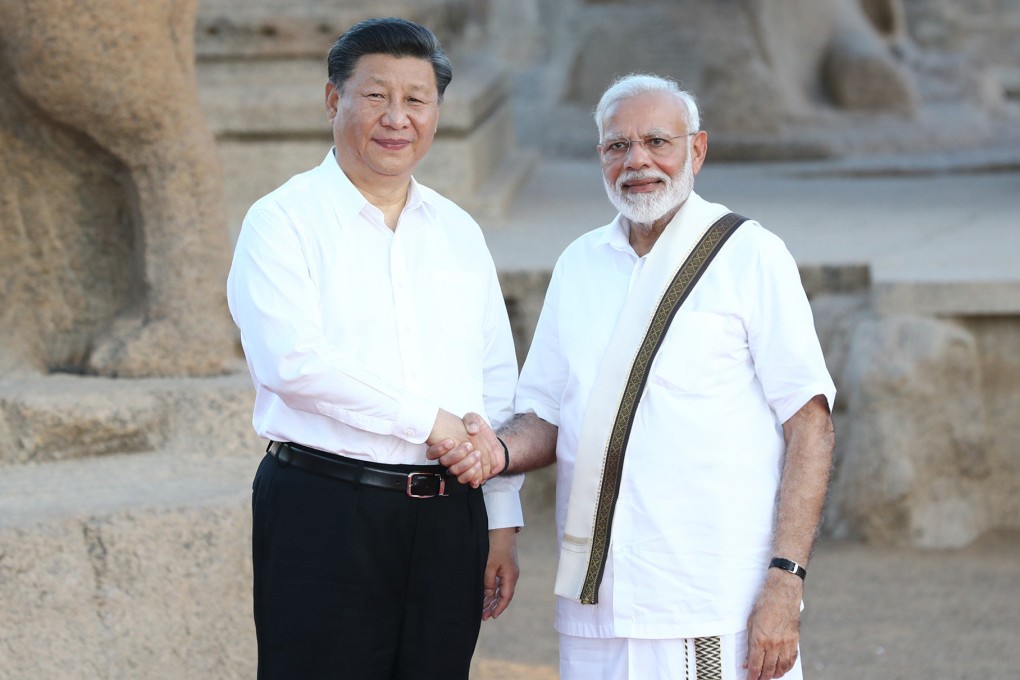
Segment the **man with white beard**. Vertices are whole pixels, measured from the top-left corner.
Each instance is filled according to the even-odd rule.
[[[594,113],[600,136],[598,147],[607,194],[620,213],[612,222],[575,240],[558,259],[516,394],[516,417],[499,431],[507,459],[498,472],[524,472],[557,462],[557,525],[561,548],[556,585],[562,680],[800,678],[799,627],[804,582],[828,482],[834,440],[830,415],[835,389],[825,365],[795,262],[777,236],[692,192],[709,147],[694,98],[669,79],[632,74],[607,89]],[[449,466],[463,458],[466,450],[442,441],[428,455]]]

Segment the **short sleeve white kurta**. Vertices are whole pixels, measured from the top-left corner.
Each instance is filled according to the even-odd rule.
[[[747,222],[728,240],[675,317],[656,357],[632,427],[614,519],[611,547],[597,605],[584,605],[558,597],[556,628],[564,634],[586,637],[674,638],[727,634],[742,630],[767,569],[784,445],[781,425],[814,395],[824,394],[831,404],[836,392],[824,362],[796,264],[780,239],[754,222]],[[585,234],[568,247],[557,262],[533,342],[517,388],[516,407],[519,412],[531,411],[559,428],[557,447],[557,525],[562,534],[579,431],[598,370],[633,281],[645,261],[630,248],[626,222],[619,217],[613,223]],[[681,210],[710,212],[709,204],[693,193]]]

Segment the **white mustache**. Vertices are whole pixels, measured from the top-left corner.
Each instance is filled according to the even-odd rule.
[[[622,173],[617,179],[616,184],[616,188],[619,192],[623,190],[623,185],[628,182],[650,179],[653,179],[661,181],[668,185],[672,179],[663,172],[647,171],[630,171]]]

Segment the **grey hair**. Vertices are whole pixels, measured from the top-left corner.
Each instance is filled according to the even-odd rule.
[[[684,105],[685,119],[689,133],[700,130],[700,117],[697,103],[693,94],[682,89],[678,83],[674,80],[653,74],[636,74],[632,73],[617,79],[603,94],[594,111],[594,116],[598,129],[599,139],[602,140],[603,124],[606,111],[613,104],[621,100],[640,94],[652,92],[665,92],[674,96]]]

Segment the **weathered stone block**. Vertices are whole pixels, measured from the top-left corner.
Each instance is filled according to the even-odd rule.
[[[16,434],[0,454],[0,464],[47,461],[123,452],[152,451],[164,442],[167,422],[156,395],[137,393],[125,385],[132,394],[127,399],[108,399],[114,381],[100,378],[85,381],[98,389],[80,389],[84,379],[67,376],[56,376],[52,378],[5,382],[0,390],[0,416]]]
[[[0,596],[3,602],[4,614],[0,622],[0,677],[7,679],[24,678],[59,678],[71,680],[89,680],[103,676],[108,671],[102,648],[107,639],[93,601],[96,594],[96,584],[81,522],[66,519],[41,526],[18,526],[0,525]]]
[[[2,440],[7,443],[0,451],[0,466],[15,463],[55,461],[112,454],[154,451],[166,445],[177,445],[212,454],[224,451],[258,451],[260,444],[250,425],[255,392],[247,373],[239,371],[223,377],[179,380],[150,379],[116,380],[96,377],[60,375],[0,381],[0,435],[6,430],[10,435]]]
[[[185,451],[167,450],[159,453],[124,455],[10,468],[0,479],[0,601],[4,602],[0,631],[0,678],[109,678],[168,680],[199,678],[254,678],[255,644],[251,613],[250,482],[260,456],[208,459]]]
[[[838,446],[838,466],[833,488],[835,533],[859,536],[870,542],[938,547],[965,545],[988,528],[988,512],[979,482],[990,474],[986,456],[986,419],[981,394],[981,375],[975,337],[954,323],[916,317],[889,317],[861,322],[852,337],[842,390],[853,425]]]

